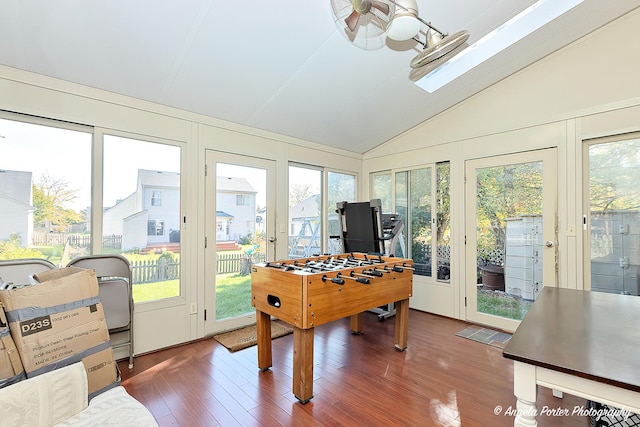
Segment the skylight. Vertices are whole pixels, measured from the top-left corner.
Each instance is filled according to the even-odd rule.
[[[449,60],[415,83],[426,92],[432,93],[503,50],[537,30],[573,8],[584,1],[582,0],[540,0],[532,5]]]

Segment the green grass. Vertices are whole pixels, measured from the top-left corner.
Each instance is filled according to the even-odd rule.
[[[234,273],[229,274],[220,274],[216,276],[216,320],[225,319],[252,312],[254,310],[251,304],[251,275],[241,276]]]
[[[484,313],[517,320],[522,320],[531,306],[532,302],[504,294],[483,291],[479,289],[477,293],[477,311]]]
[[[179,296],[180,292],[179,279],[165,281],[140,284],[134,284],[133,289],[133,298],[136,303],[150,301]]]
[[[243,276],[233,273],[231,274],[222,274],[216,276],[216,320],[226,319],[255,311],[251,304],[251,275]],[[179,296],[180,294],[179,279],[167,281],[141,284],[134,284],[133,289],[134,302],[141,302],[150,301]]]

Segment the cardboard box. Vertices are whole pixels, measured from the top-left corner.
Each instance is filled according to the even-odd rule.
[[[75,268],[64,268],[37,274],[38,284],[17,289],[0,291],[0,300],[4,306],[12,336],[21,358],[27,378],[82,360],[86,367],[90,394],[104,388],[106,382],[117,382],[117,368],[115,364],[104,312],[99,297],[97,278],[94,271]]]
[[[11,336],[9,326],[2,308],[0,305],[0,388],[13,384],[20,381],[25,378],[25,374],[19,353]]]

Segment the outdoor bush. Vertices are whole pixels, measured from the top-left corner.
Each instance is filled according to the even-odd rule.
[[[9,241],[0,242],[0,259],[7,260],[25,258],[44,258],[44,255],[40,251],[21,246],[21,236],[16,233],[11,233]]]

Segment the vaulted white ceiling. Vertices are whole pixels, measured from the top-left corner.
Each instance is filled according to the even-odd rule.
[[[0,5],[0,64],[198,113],[236,123],[359,153],[363,153],[396,136],[496,82],[639,6],[640,0],[587,0],[570,12],[434,93],[428,93],[416,87],[409,63],[423,48],[415,42],[391,43],[379,50],[362,50],[349,43],[335,25],[330,0],[180,0],[65,0],[44,2],[37,0],[1,0]],[[535,0],[418,0],[420,16],[445,33],[469,30],[471,44],[532,4]]]

